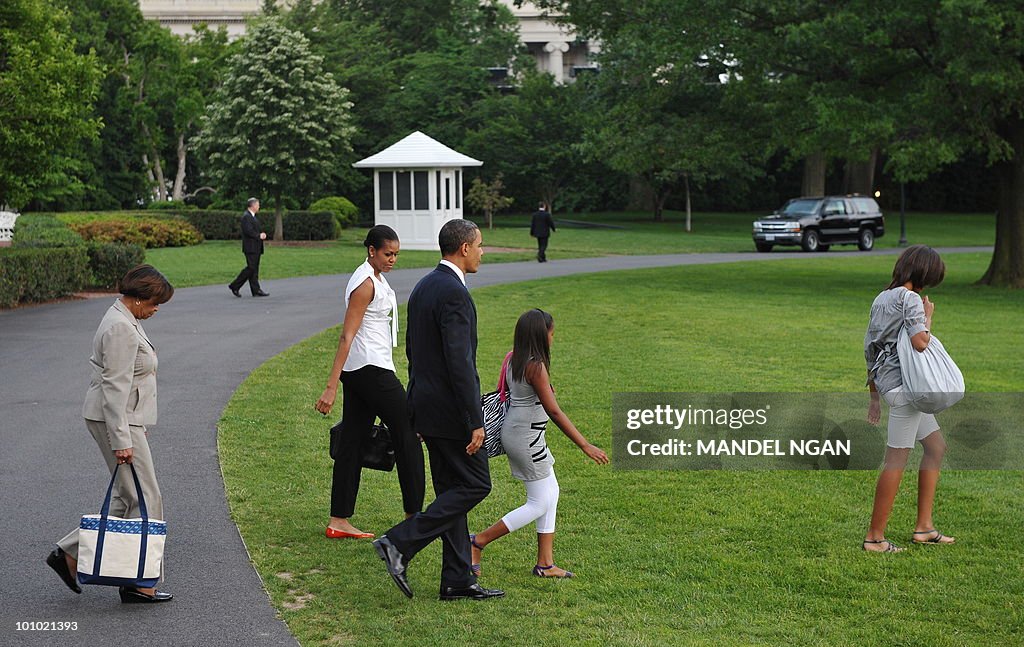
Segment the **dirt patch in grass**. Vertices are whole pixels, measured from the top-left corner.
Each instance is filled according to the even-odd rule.
[[[293,600],[281,603],[283,607],[289,610],[295,611],[303,609],[315,597],[312,593],[298,594],[298,590],[289,590],[288,595],[293,596]]]

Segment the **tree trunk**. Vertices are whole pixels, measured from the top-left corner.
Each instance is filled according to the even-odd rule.
[[[275,241],[283,241],[283,225],[281,199],[280,193],[274,196],[275,214],[275,221],[273,239]]]
[[[172,193],[172,200],[181,202],[184,198],[185,186],[187,150],[184,143],[184,133],[180,133],[178,137],[177,148],[177,168]]]
[[[667,188],[657,187],[655,191],[654,218],[654,222],[663,222],[664,220],[663,212],[665,203],[669,195],[669,192]]]
[[[827,158],[824,152],[816,152],[807,156],[804,161],[804,165],[803,178],[801,192],[801,196],[821,196],[825,195],[825,181],[827,165]]]
[[[685,229],[688,233],[692,231],[691,210],[691,203],[690,188],[688,174],[684,174],[685,199],[686,211],[686,222]]]
[[[649,211],[655,209],[655,193],[652,185],[646,178],[641,175],[635,175],[629,177],[629,197],[627,205],[627,210],[641,211]]]
[[[156,185],[156,178],[155,178],[152,165],[150,164],[148,154],[144,153],[142,155],[142,160],[147,174],[147,178],[151,185]]]
[[[1013,149],[1013,158],[995,165],[999,185],[998,208],[996,220],[996,236],[993,256],[986,274],[979,280],[980,284],[1024,289],[1024,118],[1012,118],[1000,129],[1001,133]]]
[[[141,129],[153,159],[152,164],[153,174],[151,177],[155,176],[157,198],[161,203],[167,200],[167,192],[166,185],[159,153],[156,148],[148,126],[142,122]]]
[[[868,160],[864,161],[847,160],[844,176],[844,193],[854,193],[868,196],[873,195],[875,167],[877,166],[878,148],[871,150]]]
[[[485,209],[485,213],[488,225],[488,229],[493,229],[493,224],[492,213],[493,213],[491,209]]]

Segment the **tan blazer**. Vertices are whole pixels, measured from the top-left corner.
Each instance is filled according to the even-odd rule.
[[[140,323],[119,299],[108,309],[94,336],[91,359],[92,377],[81,415],[88,420],[105,422],[111,448],[115,450],[132,447],[129,425],[145,426],[157,423],[157,389],[156,384],[157,356],[154,347],[146,335]]]

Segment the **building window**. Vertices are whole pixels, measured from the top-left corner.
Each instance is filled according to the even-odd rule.
[[[461,208],[461,191],[462,187],[461,182],[461,171],[456,170],[455,173],[455,205],[456,209]]]
[[[396,172],[397,198],[397,210],[411,210],[412,206],[411,193],[411,184],[412,174],[409,172]]]
[[[389,211],[394,209],[393,180],[394,173],[390,172],[380,172],[378,176],[379,178],[379,202],[381,211]]]
[[[436,210],[440,211],[442,207],[441,196],[442,196],[441,187],[441,172],[436,170]]]
[[[451,178],[445,178],[445,209],[451,209]]]
[[[429,180],[427,171],[416,171],[414,174],[414,198],[415,210],[420,211],[425,211],[429,210]]]

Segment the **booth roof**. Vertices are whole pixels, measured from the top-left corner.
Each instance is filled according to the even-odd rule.
[[[467,156],[454,150],[417,130],[385,150],[352,164],[356,168],[450,168],[482,166],[483,162]]]

